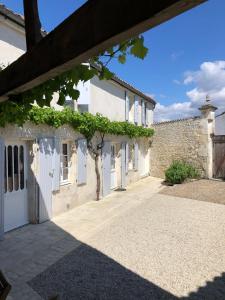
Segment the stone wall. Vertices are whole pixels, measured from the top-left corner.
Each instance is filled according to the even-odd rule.
[[[172,121],[153,124],[155,132],[152,143],[151,152],[151,176],[162,178],[164,178],[165,171],[174,160],[183,160],[192,164],[198,169],[203,177],[210,177],[210,160],[211,162],[210,153],[211,142],[210,131],[210,123],[208,119],[203,117],[195,117],[195,118]]]

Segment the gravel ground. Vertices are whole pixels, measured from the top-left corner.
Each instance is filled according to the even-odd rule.
[[[170,186],[165,187],[160,193],[162,194],[179,197],[187,198],[197,200],[210,202],[222,204],[225,204],[225,182],[212,180],[198,180],[196,181],[190,182],[178,185]]]
[[[45,299],[58,294],[61,300],[74,299],[149,299],[156,300],[160,299],[173,300],[177,299],[216,300],[225,299],[225,217],[225,207],[217,204],[198,201],[164,195],[157,194],[142,202],[139,206],[116,217],[109,223],[105,224],[98,232],[84,240],[81,246],[74,250],[27,283]]]

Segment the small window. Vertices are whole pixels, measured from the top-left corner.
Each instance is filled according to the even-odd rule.
[[[25,189],[24,161],[24,146],[13,145],[9,145],[5,147],[5,165],[4,169],[5,169],[4,173],[5,181],[5,193],[10,192],[21,190]]]
[[[69,163],[70,159],[69,152],[69,143],[62,143],[61,150],[61,183],[65,183],[69,181]]]
[[[89,105],[87,104],[78,104],[78,110],[80,113],[84,113],[89,111]]]
[[[135,162],[134,159],[135,161],[134,150],[134,144],[129,144],[129,156],[128,154],[129,159],[128,164],[128,168],[129,170],[133,170],[135,166]]]

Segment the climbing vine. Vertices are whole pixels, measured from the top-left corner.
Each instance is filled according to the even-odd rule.
[[[85,82],[96,76],[101,80],[112,78],[113,74],[108,68],[109,63],[115,58],[119,63],[124,64],[128,56],[130,55],[140,59],[144,59],[148,52],[148,48],[144,47],[144,40],[143,36],[138,36],[108,49],[107,50],[92,58],[84,64],[81,64],[68,71],[49,80],[40,85],[22,93],[15,95],[10,95],[9,100],[14,103],[23,106],[25,110],[26,108],[30,109],[30,104],[36,102],[40,107],[49,106],[55,92],[59,93],[58,105],[64,105],[67,96],[74,100],[78,99],[80,93],[77,88],[78,82]],[[18,109],[18,105],[10,106],[10,110]],[[6,67],[4,65],[0,65],[0,71]],[[6,106],[3,102],[0,106]]]
[[[151,137],[154,133],[153,129],[141,127],[127,122],[112,122],[107,118],[99,114],[95,115],[88,113],[83,113],[75,112],[69,108],[65,108],[61,111],[57,111],[50,107],[50,103],[53,98],[53,95],[56,91],[59,95],[58,105],[64,105],[67,96],[76,101],[80,94],[79,90],[76,88],[79,82],[85,82],[97,75],[100,80],[111,79],[114,74],[107,68],[112,59],[117,59],[120,64],[125,64],[128,54],[143,60],[149,51],[144,45],[144,40],[143,36],[138,36],[111,48],[90,59],[86,64],[80,64],[73,69],[51,79],[40,85],[22,93],[17,95],[10,95],[9,100],[0,104],[0,127],[4,127],[8,124],[15,124],[21,126],[26,122],[29,121],[37,125],[44,124],[57,128],[66,124],[70,125],[75,130],[86,136],[88,148],[94,157],[95,161],[95,168],[97,181],[96,196],[98,201],[100,196],[100,173],[98,163],[100,152],[104,144],[104,140],[105,134],[121,135],[125,135],[130,138],[147,137]],[[97,131],[101,137],[101,142],[96,145],[92,145],[92,139]],[[6,67],[0,64],[0,71]],[[36,101],[37,105],[33,105]]]
[[[154,132],[152,128],[145,128],[141,126],[137,126],[133,124],[126,122],[111,121],[106,117],[105,117],[100,114],[93,115],[89,113],[81,113],[74,111],[70,108],[65,108],[61,111],[58,111],[53,108],[47,107],[42,108],[32,104],[29,110],[27,107],[28,106],[18,105],[12,102],[8,101],[6,106],[5,104],[3,111],[1,106],[0,109],[0,126],[5,127],[8,123],[12,124],[16,124],[22,126],[25,122],[29,121],[37,125],[43,124],[48,125],[52,127],[57,128],[66,124],[70,125],[74,130],[79,132],[85,136],[89,142],[95,134],[97,132],[104,134],[122,135],[126,135],[130,138],[147,137],[151,137]]]

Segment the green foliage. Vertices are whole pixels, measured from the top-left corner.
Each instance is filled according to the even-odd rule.
[[[70,125],[74,130],[79,132],[85,136],[89,142],[97,131],[103,134],[126,135],[131,138],[146,137],[151,137],[154,133],[153,129],[149,128],[144,128],[141,126],[137,126],[133,124],[125,122],[111,122],[108,118],[98,114],[95,116],[89,113],[84,113],[74,112],[71,108],[66,108],[61,111],[56,111],[55,109],[48,107],[30,106],[30,109],[27,109],[27,107],[22,105],[18,105],[12,102],[5,102],[0,105],[0,126],[3,127],[9,123],[12,124],[16,124],[22,126],[25,122],[29,121],[37,125],[41,124],[45,124],[55,128],[58,128],[66,124]]]
[[[119,135],[127,135],[130,137],[151,136],[154,130],[136,126],[126,122],[111,122],[106,118],[100,115],[94,116],[88,113],[80,114],[64,108],[61,113],[50,108],[50,102],[53,98],[53,95],[56,91],[59,95],[58,105],[64,105],[67,96],[76,101],[80,94],[76,87],[79,81],[84,82],[90,80],[93,76],[98,76],[100,80],[107,80],[112,78],[113,74],[107,67],[109,63],[112,59],[117,59],[119,63],[124,64],[128,55],[132,55],[138,58],[142,59],[147,55],[148,50],[144,45],[144,40],[143,36],[138,36],[111,48],[90,59],[88,63],[79,65],[71,70],[59,75],[32,89],[23,93],[16,95],[11,95],[8,101],[0,104],[0,127],[4,127],[8,123],[21,126],[27,121],[31,121],[36,124],[46,124],[57,128],[64,124],[70,124],[76,130],[82,133],[87,139],[91,139],[95,132],[107,133]],[[0,71],[6,67],[0,63]],[[35,101],[39,107],[32,106]],[[97,67],[89,67],[94,64]],[[45,105],[49,108],[44,108]]]
[[[74,100],[77,100],[79,96],[79,92],[76,87],[79,81],[84,82],[89,81],[94,75],[98,76],[100,80],[110,80],[114,74],[107,67],[112,59],[117,59],[118,63],[125,64],[128,54],[140,59],[144,59],[148,52],[148,49],[144,45],[144,40],[143,36],[137,36],[137,37],[130,39],[103,52],[89,60],[86,64],[80,64],[71,70],[53,78],[38,86],[30,90],[18,95],[10,96],[10,101],[17,103],[22,102],[24,106],[28,106],[28,110],[31,103],[37,102],[40,107],[49,106],[55,92],[59,93],[59,104],[64,105],[67,96]],[[0,71],[6,66],[0,65]],[[94,64],[97,68],[89,67]]]
[[[165,173],[166,181],[171,184],[178,184],[182,183],[187,179],[199,178],[200,176],[199,172],[191,165],[187,163],[180,161],[174,161],[171,165],[166,171]]]

